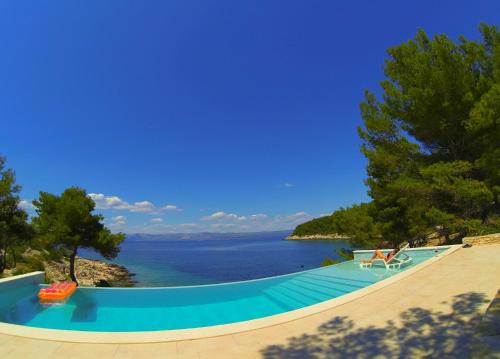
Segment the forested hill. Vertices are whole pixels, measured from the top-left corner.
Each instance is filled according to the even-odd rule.
[[[295,231],[296,235],[331,233],[348,235],[360,240],[375,243],[383,241],[396,245],[404,241],[425,240],[430,233],[437,231],[448,240],[452,234],[462,236],[500,232],[500,59],[500,33],[496,27],[480,24],[480,40],[476,41],[460,37],[457,42],[442,34],[431,38],[422,30],[418,31],[414,39],[389,49],[384,68],[385,79],[381,83],[382,93],[379,99],[374,93],[366,91],[364,100],[360,105],[363,124],[358,131],[363,142],[361,149],[368,161],[366,182],[373,202],[336,211],[330,216],[317,219],[298,226]]]
[[[327,216],[319,217],[304,223],[297,226],[292,235],[300,236],[320,234],[331,234],[338,233],[337,229],[333,222],[331,214]]]
[[[291,236],[326,235],[326,234],[352,237],[357,241],[362,242],[367,242],[374,238],[380,238],[376,233],[374,219],[370,216],[370,212],[373,208],[372,203],[356,205],[348,208],[342,208],[336,211],[331,215],[314,219],[297,226]]]

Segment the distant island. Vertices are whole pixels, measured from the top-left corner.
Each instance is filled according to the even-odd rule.
[[[316,218],[302,224],[298,225],[292,233],[285,239],[292,240],[319,240],[323,239],[338,240],[356,240],[358,241],[368,239],[363,237],[363,232],[370,236],[372,232],[373,222],[368,215],[370,208],[373,204],[363,204],[359,205],[355,205],[349,208],[343,209],[342,208],[329,215]]]
[[[152,241],[185,240],[221,240],[230,239],[232,240],[240,238],[258,237],[266,234],[280,236],[287,240],[313,240],[318,239],[345,240],[351,238],[348,236],[336,233],[319,233],[314,230],[309,234],[297,234],[297,231],[287,230],[281,230],[277,231],[242,232],[228,232],[224,233],[208,232],[184,233],[165,233],[157,234],[139,233],[129,234],[125,237],[127,241]]]
[[[348,240],[352,237],[335,233],[334,233],[332,234],[320,234],[298,235],[293,235],[293,234],[286,237],[284,238],[287,240]]]
[[[262,234],[267,234],[281,236],[285,237],[291,234],[292,230],[280,230],[276,231],[267,231],[245,232],[226,232],[222,233],[212,232],[179,233],[164,233],[158,234],[140,233],[126,234],[126,241],[137,241],[160,240],[218,240],[231,239],[246,238],[254,236],[262,236]]]
[[[293,235],[293,234],[286,237],[285,238],[286,240],[295,241],[301,241],[306,240],[304,241],[317,240],[327,239],[340,240],[347,240],[352,238],[350,237],[345,235],[337,234],[339,233],[335,233],[331,234],[308,234],[300,236],[301,235]]]

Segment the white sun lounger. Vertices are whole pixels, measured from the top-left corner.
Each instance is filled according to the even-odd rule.
[[[360,268],[369,268],[375,266],[385,266],[386,269],[399,269],[403,266],[412,263],[413,259],[407,255],[403,253],[409,246],[407,243],[397,254],[387,261],[383,259],[379,258],[374,259],[372,262],[366,263],[360,262]]]

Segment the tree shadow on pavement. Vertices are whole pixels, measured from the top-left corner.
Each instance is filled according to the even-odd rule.
[[[288,359],[317,358],[422,358],[484,358],[497,357],[495,353],[483,343],[477,332],[483,316],[481,309],[484,303],[488,302],[485,295],[480,293],[470,292],[455,296],[451,302],[449,311],[443,312],[420,308],[412,308],[400,314],[400,320],[398,324],[389,320],[382,326],[357,327],[354,321],[345,316],[334,318],[320,326],[316,333],[303,335],[289,338],[287,344],[281,345],[271,345],[261,350],[263,358],[268,359],[284,358]]]

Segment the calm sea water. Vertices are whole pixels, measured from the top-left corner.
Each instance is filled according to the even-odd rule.
[[[207,235],[208,239],[202,237],[194,239],[163,239],[147,239],[127,238],[122,245],[120,254],[113,262],[123,265],[136,275],[137,286],[179,286],[216,283],[260,278],[290,273],[319,267],[322,260],[326,257],[338,258],[336,250],[342,248],[351,248],[348,241],[287,241],[283,239],[287,232],[273,232],[271,233],[254,233],[246,235],[238,234],[233,237],[225,235],[218,239],[212,235]],[[78,254],[87,258],[100,258],[95,253],[88,251],[82,251]]]

